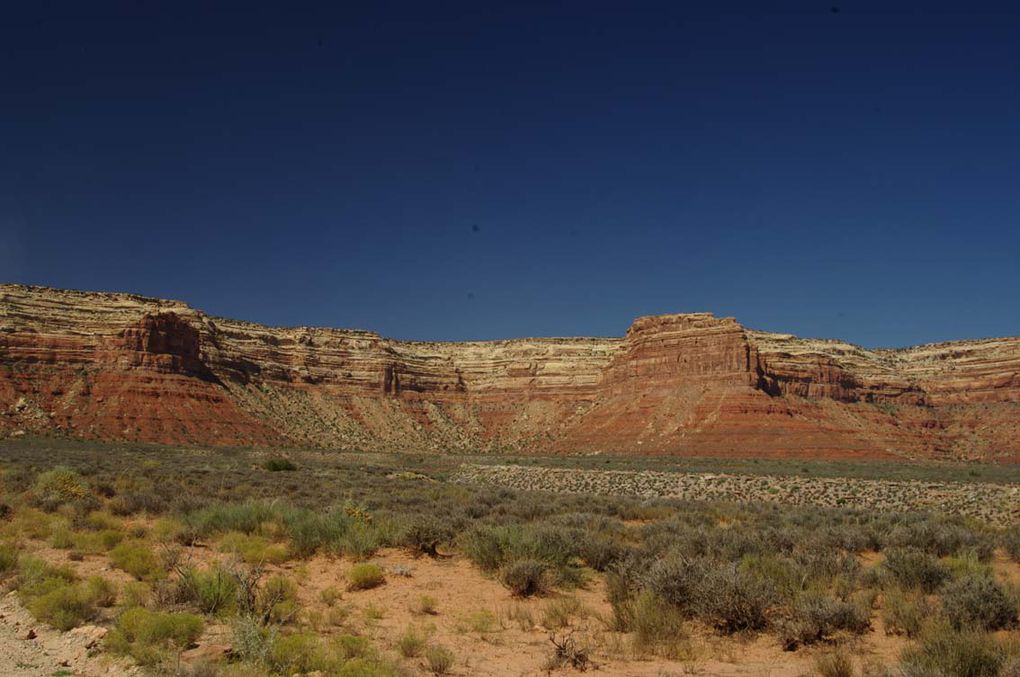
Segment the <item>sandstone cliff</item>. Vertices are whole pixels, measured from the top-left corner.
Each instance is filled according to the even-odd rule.
[[[932,344],[901,350],[869,350],[837,341],[812,340],[748,330],[734,320],[701,313],[638,318],[623,338],[562,338],[452,343],[400,342],[362,331],[309,328],[275,328],[211,317],[184,304],[125,294],[88,293],[4,284],[0,288],[0,434],[24,431],[105,439],[228,445],[270,444],[394,450],[452,450],[869,457],[926,456],[1020,460],[1020,338]]]

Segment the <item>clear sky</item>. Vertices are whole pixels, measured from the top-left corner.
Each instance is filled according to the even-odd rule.
[[[1020,333],[1020,12],[1009,4],[914,2],[419,2],[139,2],[6,3],[0,25],[0,281],[177,297],[207,312],[271,324],[358,327],[400,338],[458,339],[545,335],[621,335],[638,315],[703,310],[736,317],[747,326],[881,346]]]

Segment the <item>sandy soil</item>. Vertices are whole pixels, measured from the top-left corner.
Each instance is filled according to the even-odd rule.
[[[549,675],[546,665],[553,649],[550,637],[567,635],[588,648],[597,674],[643,677],[682,675],[769,677],[799,677],[813,674],[816,657],[833,649],[830,644],[787,653],[770,633],[747,637],[720,637],[703,628],[694,627],[682,661],[634,654],[629,636],[609,630],[610,609],[601,577],[595,577],[585,588],[542,598],[516,600],[507,590],[460,557],[414,558],[400,550],[384,550],[372,559],[387,571],[385,584],[372,590],[346,592],[346,576],[354,562],[320,556],[267,569],[291,577],[298,585],[302,614],[299,621],[306,629],[325,635],[355,634],[369,637],[376,647],[410,667],[425,670],[423,658],[399,658],[398,639],[411,627],[432,643],[450,648],[457,658],[453,675],[482,677]],[[89,658],[87,645],[95,640],[96,628],[62,634],[34,621],[11,594],[0,598],[0,675],[88,675],[125,674],[126,667],[101,655]],[[885,634],[876,612],[871,633],[847,641],[860,669],[894,664],[907,640]],[[104,556],[90,556],[79,562],[69,562],[66,552],[37,544],[33,551],[51,561],[70,564],[83,575],[99,574],[121,583],[130,579],[124,573],[109,568]],[[188,662],[221,656],[230,646],[230,629],[221,623],[211,623],[196,647],[183,656]],[[570,618],[570,627],[551,631],[543,620],[549,607],[571,597],[577,598],[581,609]],[[1001,580],[1020,581],[1020,566],[999,554],[993,563]],[[187,554],[198,565],[228,558],[213,548],[189,548]],[[421,613],[419,601],[424,594],[434,599],[435,613]],[[330,587],[339,591],[339,598],[330,605],[323,601],[322,592]],[[881,557],[862,555],[868,565],[875,565]],[[36,639],[20,639],[33,627]]]
[[[16,593],[11,592],[0,597],[0,675],[39,677],[121,675],[138,674],[138,670],[122,661],[115,660],[89,649],[100,646],[105,629],[95,626],[83,626],[66,633],[62,633],[36,621],[19,603]]]

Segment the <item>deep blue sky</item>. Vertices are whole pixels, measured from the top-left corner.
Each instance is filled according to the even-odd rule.
[[[954,338],[1020,334],[1020,16],[1004,5],[875,2],[723,3],[477,2],[342,3],[24,2],[4,5],[0,28],[0,280],[180,298],[211,313],[272,324],[359,327],[402,338],[457,339],[544,335],[621,335],[637,315],[700,310],[735,316],[748,326],[887,347]]]

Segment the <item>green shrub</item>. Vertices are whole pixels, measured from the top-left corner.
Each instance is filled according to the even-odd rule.
[[[633,601],[629,613],[629,624],[634,633],[634,646],[640,652],[648,652],[671,659],[681,658],[686,648],[689,638],[683,614],[677,607],[661,599],[652,592],[644,591]]]
[[[147,606],[151,600],[152,594],[152,590],[148,584],[138,581],[129,581],[122,586],[120,591],[121,601],[121,605],[127,608],[138,606]]]
[[[849,654],[845,649],[839,649],[834,652],[822,655],[817,658],[815,662],[815,668],[820,677],[855,677],[855,672],[852,659]]]
[[[202,612],[211,615],[224,612],[233,608],[237,594],[237,580],[232,574],[216,564],[205,570],[199,570],[192,568],[184,570],[180,581],[180,585],[188,600],[192,602]]]
[[[812,644],[832,637],[834,633],[841,631],[857,634],[864,634],[870,627],[870,609],[854,603],[830,597],[817,593],[805,593],[798,600],[794,608],[794,618],[783,628],[782,639],[784,646],[788,649],[794,649],[801,645]]]
[[[351,591],[362,590],[377,587],[385,582],[385,577],[382,569],[379,565],[372,563],[360,563],[353,565],[347,576],[348,580],[347,590]]]
[[[948,627],[940,626],[927,631],[919,644],[904,650],[901,659],[901,670],[904,677],[998,677],[1005,660],[1004,652],[991,636],[979,631],[957,631]]]
[[[451,540],[454,534],[452,527],[431,516],[419,516],[410,523],[404,534],[403,543],[415,553],[434,557],[438,556],[438,548]]]
[[[166,573],[160,565],[158,558],[148,545],[141,541],[133,540],[120,543],[110,551],[110,558],[113,565],[140,580],[149,580],[161,577]]]
[[[84,479],[75,470],[62,466],[58,466],[50,470],[39,474],[31,488],[31,496],[33,503],[44,510],[52,512],[64,505],[72,505],[83,512],[95,506],[97,502]]]
[[[221,550],[234,554],[248,564],[259,564],[263,563],[280,564],[286,561],[290,557],[286,545],[274,543],[262,536],[245,534],[240,532],[229,532],[221,538],[219,545]]]
[[[437,603],[435,598],[429,595],[421,595],[418,599],[412,610],[417,614],[428,615],[437,615]]]
[[[4,542],[0,544],[0,579],[1,579],[16,569],[19,555],[19,550],[14,543]]]
[[[23,598],[41,595],[63,585],[76,582],[77,577],[73,570],[66,566],[54,566],[39,558],[25,555],[19,558],[17,568],[17,586],[19,593]]]
[[[764,628],[768,623],[767,612],[778,598],[773,587],[768,583],[741,571],[734,566],[730,565],[708,571],[703,581],[697,607],[700,616],[718,629],[727,633]]]
[[[943,591],[941,598],[944,612],[955,629],[980,628],[988,630],[996,630],[1011,626],[1017,622],[1017,609],[1014,602],[993,579],[982,576],[968,576],[948,584]]]
[[[574,563],[578,556],[578,543],[584,538],[581,530],[558,527],[527,525],[511,525],[507,526],[480,526],[466,532],[459,542],[461,549],[470,560],[485,571],[496,571],[508,563],[520,560],[531,560],[544,563],[560,584],[575,585],[579,582],[579,571]]]
[[[746,555],[742,558],[739,566],[741,570],[761,580],[767,581],[776,591],[779,596],[786,600],[793,600],[803,590],[809,576],[801,564],[791,558],[773,553],[756,553]]]
[[[452,669],[454,662],[454,655],[450,650],[440,645],[431,645],[425,651],[425,657],[428,668],[434,675],[444,675],[449,674]]]
[[[100,607],[111,607],[116,603],[117,595],[117,589],[115,584],[107,579],[100,576],[90,576],[85,583],[85,587],[89,599],[96,605]]]
[[[989,577],[993,576],[993,570],[990,564],[981,560],[975,552],[968,550],[944,558],[942,562],[950,572],[950,577],[954,579],[973,576],[984,576]]]
[[[267,662],[277,638],[277,630],[273,627],[268,627],[249,616],[239,616],[234,619],[232,627],[232,650],[240,660],[257,665],[262,665]]]
[[[904,587],[912,589],[918,588],[930,593],[938,589],[950,576],[949,569],[934,556],[915,547],[904,547],[889,550],[883,565],[892,575],[897,582]]]
[[[264,467],[270,472],[293,471],[297,470],[297,466],[291,460],[284,458],[274,458],[268,460],[264,463]]]
[[[258,603],[261,615],[268,622],[279,624],[287,623],[297,615],[300,609],[297,600],[297,586],[289,579],[280,575],[269,578],[259,591],[258,598]]]
[[[519,559],[506,564],[498,571],[498,579],[515,597],[525,597],[548,593],[551,588],[551,578],[548,565],[534,559]]]
[[[150,665],[159,661],[164,652],[184,649],[195,642],[204,630],[204,624],[201,617],[191,614],[158,612],[136,607],[124,611],[118,618],[115,626],[107,637],[107,645],[112,652],[130,655],[144,665]]]
[[[550,599],[545,605],[542,611],[542,625],[548,629],[553,630],[568,627],[574,617],[583,614],[585,610],[580,600],[572,596]]]
[[[917,637],[937,610],[924,593],[906,591],[895,589],[886,593],[882,610],[883,621],[887,633],[894,634],[903,634],[911,638]]]
[[[1002,544],[1007,553],[1016,561],[1020,562],[1020,526],[1013,526],[1005,531],[1002,536]]]
[[[96,614],[95,603],[89,591],[82,584],[65,582],[60,579],[51,579],[55,582],[50,589],[37,595],[27,596],[26,607],[36,618],[62,631],[66,631],[93,619]]]
[[[340,635],[333,640],[333,651],[340,659],[345,661],[358,658],[366,658],[372,656],[372,649],[368,639],[364,637],[351,635]]]
[[[694,560],[681,556],[673,555],[657,560],[641,578],[641,583],[658,597],[685,613],[692,616],[700,613],[705,578],[710,565],[698,560]]]
[[[342,535],[330,544],[330,549],[335,553],[345,555],[357,560],[364,560],[375,554],[381,545],[381,541],[379,533],[372,525],[358,522],[354,524]]]
[[[314,635],[305,633],[296,633],[278,637],[271,648],[267,660],[269,667],[276,673],[285,675],[298,674],[304,674],[315,671],[325,672],[330,670],[330,660],[318,638]]]
[[[397,645],[400,654],[406,658],[412,658],[420,655],[424,648],[426,643],[424,636],[418,631],[412,627],[408,627],[398,640]]]

